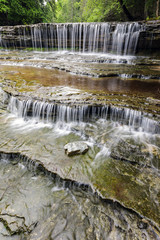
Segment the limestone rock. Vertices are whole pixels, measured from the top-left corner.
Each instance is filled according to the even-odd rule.
[[[160,100],[159,99],[155,99],[151,97],[148,97],[147,100],[149,103],[154,104],[160,106]]]
[[[133,163],[137,163],[141,165],[146,165],[150,167],[155,167],[159,169],[160,169],[160,151],[158,147],[151,144],[144,144],[135,140],[131,139],[122,139],[116,144],[118,145],[113,145],[112,149],[111,150],[111,156],[112,158],[122,160],[129,161]]]
[[[11,235],[18,233],[25,232],[27,232],[27,227],[26,229],[25,221],[24,217],[14,216],[2,214],[1,216],[0,214],[0,218],[1,222],[3,222],[5,226],[6,226],[9,231]]]
[[[64,146],[65,152],[68,156],[78,155],[79,154],[83,154],[87,152],[89,148],[87,144],[85,142],[81,141],[79,141],[75,142],[69,143]]]

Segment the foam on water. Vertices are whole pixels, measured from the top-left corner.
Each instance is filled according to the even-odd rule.
[[[40,24],[28,26],[22,26],[18,28],[18,37],[19,41],[13,39],[13,41],[9,41],[1,36],[0,39],[0,46],[5,48],[12,47],[16,48],[19,47],[21,48],[32,47],[34,50],[39,49],[48,51],[50,49],[58,49],[59,52],[66,51],[70,48],[72,52],[82,52],[95,53],[99,52],[103,53],[114,52],[115,54],[122,55],[135,54],[140,32],[144,29],[144,26],[136,22],[130,23],[120,23],[112,25],[111,23],[82,23],[48,24]],[[2,31],[0,28],[0,37]]]
[[[96,160],[102,156],[104,157],[105,156],[109,156],[110,154],[110,149],[108,148],[104,145],[101,149],[97,154],[95,157],[95,161]]]
[[[23,118],[17,117],[17,116],[13,114],[9,114],[6,118],[6,121],[7,119],[10,123],[10,126],[14,128],[17,131],[25,131],[30,132],[34,129],[46,128],[51,129],[53,128],[53,125],[50,123],[45,123],[42,121],[37,122],[35,119],[28,119],[27,121]]]
[[[8,110],[12,113],[16,114],[18,117],[26,119],[31,118],[37,122],[52,123],[60,122],[64,123],[77,122],[77,123],[84,122],[93,122],[101,118],[108,120],[112,122],[118,123],[121,125],[125,125],[129,126],[130,130],[135,130],[141,132],[148,132],[154,134],[160,134],[160,128],[159,123],[145,116],[142,112],[131,109],[125,108],[120,108],[109,105],[98,106],[86,105],[75,105],[71,106],[67,105],[50,103],[46,102],[36,101],[32,101],[32,99],[24,100],[22,101],[12,96],[8,105]]]
[[[64,189],[64,188],[56,186],[52,188],[51,191],[52,192],[56,192],[65,190]]]

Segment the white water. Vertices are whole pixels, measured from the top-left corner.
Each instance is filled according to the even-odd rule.
[[[144,26],[134,22],[132,23],[120,23],[116,25],[116,26],[110,23],[83,23],[61,24],[41,24],[33,25],[25,27],[26,26],[19,27],[18,32],[18,40],[12,40],[12,42],[0,37],[0,46],[5,48],[12,47],[16,48],[31,47],[35,50],[39,48],[42,50],[44,47],[47,51],[50,49],[55,49],[59,51],[65,51],[69,49],[73,52],[79,51],[80,52],[97,53],[95,52],[107,53],[111,52],[116,54],[121,55],[135,54],[140,32],[144,29]]]
[[[22,100],[24,101],[19,100],[15,97],[11,96],[8,106],[8,110],[12,113],[16,114],[17,116],[25,119],[30,118],[34,119],[37,122],[54,123],[59,122],[63,123],[78,122],[93,122],[99,119],[104,119],[108,120],[112,122],[117,122],[121,125],[127,125],[132,130],[137,130],[135,131],[154,133],[152,134],[160,133],[160,128],[157,122],[144,116],[142,112],[126,108],[120,108],[106,105],[102,106],[78,105],[71,106],[59,104],[53,104],[46,102],[35,101],[29,100]]]

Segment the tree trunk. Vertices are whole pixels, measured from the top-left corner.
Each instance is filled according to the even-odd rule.
[[[147,2],[147,0],[145,0],[144,9],[144,18],[147,19],[148,15]]]
[[[129,21],[133,21],[134,19],[132,15],[130,13],[126,7],[123,2],[123,0],[118,0],[123,10],[123,11],[127,17],[127,18]],[[159,1],[160,0],[158,0],[158,1]]]
[[[71,2],[72,6],[71,7],[72,11],[71,9],[71,14],[72,22],[74,22],[73,17],[74,19],[74,0],[72,0]]]
[[[159,3],[160,1],[158,0],[157,1],[156,14],[156,18],[160,17],[159,16]]]

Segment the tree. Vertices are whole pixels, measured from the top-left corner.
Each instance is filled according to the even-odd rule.
[[[58,0],[56,5],[56,21],[59,22],[80,22],[81,20],[81,13],[80,4],[80,0]]]
[[[127,17],[129,21],[133,21],[134,19],[130,12],[128,10],[123,1],[124,0],[118,0],[123,10],[123,11]]]
[[[106,0],[86,0],[88,1],[82,0],[81,3],[83,7],[82,18],[85,21],[90,22],[103,21],[103,18],[105,14],[105,9],[106,11],[107,5]]]
[[[56,16],[57,22],[68,22],[69,16],[68,5],[69,7],[68,0],[58,0],[57,3],[57,8],[56,6],[57,11],[56,12]]]
[[[43,11],[44,15],[43,13],[44,17],[43,22],[54,22],[56,17],[56,7],[55,0],[48,0],[43,8],[44,8]]]
[[[7,16],[9,9],[9,7],[8,0],[0,0],[0,21],[1,25],[4,25],[6,23],[7,24],[8,23],[7,20]]]
[[[30,24],[34,23],[43,22],[44,17],[43,15],[42,4],[43,3],[38,0],[32,1],[34,0],[11,0],[10,3],[10,8],[8,12],[8,19],[13,25],[20,24]]]
[[[110,21],[127,21],[125,20],[135,21],[147,19],[151,19],[159,16],[160,0],[57,0],[57,12],[56,16],[57,18],[57,22],[76,22],[83,21],[87,22]]]
[[[55,10],[55,0],[50,0],[46,2],[43,1],[45,0],[0,0],[0,14],[1,12],[0,20],[0,24],[3,25],[11,25],[26,24],[30,24],[42,22],[48,22],[53,21]]]
[[[157,19],[159,16],[159,7],[160,1],[158,0],[157,1],[156,14]]]
[[[158,0],[145,0],[144,13],[145,11],[145,18],[150,19],[158,18],[159,14],[159,7],[160,1]]]

